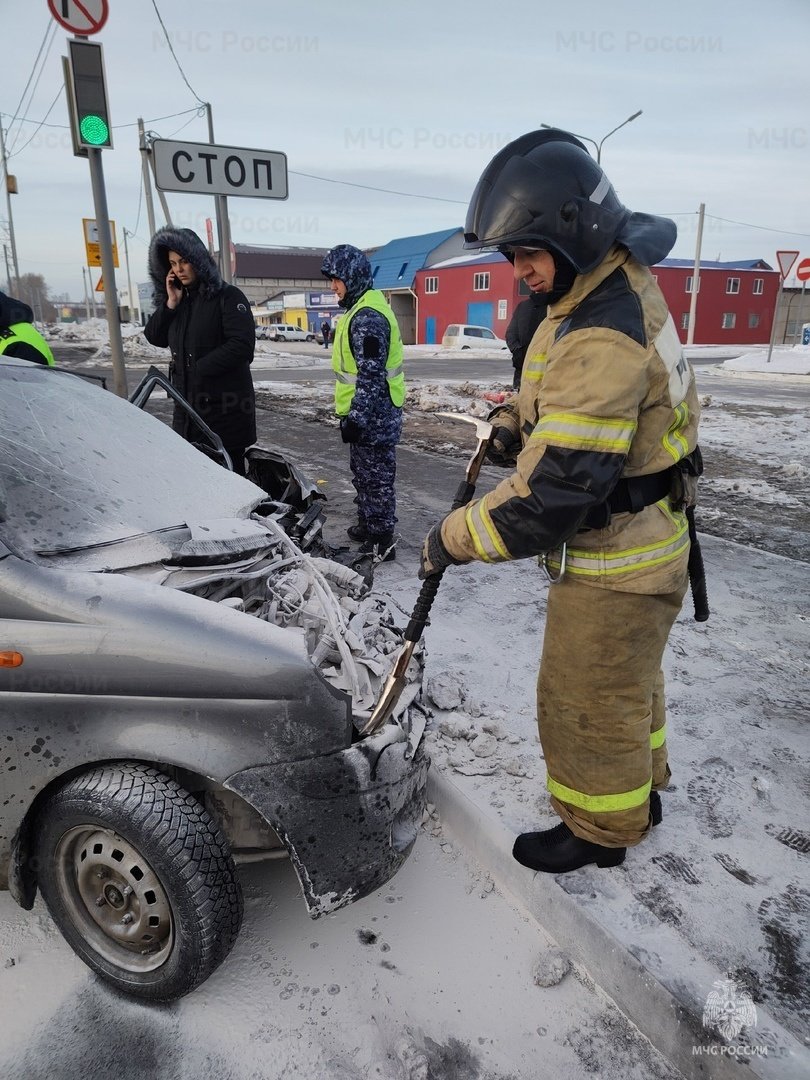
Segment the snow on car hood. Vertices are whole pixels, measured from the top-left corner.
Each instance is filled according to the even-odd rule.
[[[0,532],[8,544],[25,556],[112,543],[215,517],[245,518],[266,496],[256,485],[216,465],[165,425],[128,402],[80,378],[24,362],[5,359],[0,368]]]

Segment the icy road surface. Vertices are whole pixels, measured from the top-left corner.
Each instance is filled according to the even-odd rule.
[[[295,1076],[319,1080],[427,1080],[432,1077],[459,1080],[579,1080],[587,1073],[608,1080],[676,1080],[679,1076],[581,971],[571,969],[534,921],[518,912],[495,889],[487,874],[468,862],[434,819],[420,835],[414,853],[398,876],[374,895],[316,923],[307,917],[292,867],[284,860],[241,867],[246,896],[245,925],[232,955],[201,989],[171,1006],[145,1006],[114,994],[89,972],[57,934],[39,900],[32,914],[18,910],[6,892],[0,896],[0,1074],[6,1080],[201,1080],[267,1080]]]

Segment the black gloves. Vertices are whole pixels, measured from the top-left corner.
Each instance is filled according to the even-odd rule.
[[[345,416],[340,419],[340,426],[341,436],[344,443],[358,443],[362,434],[362,430],[358,424],[349,417]]]
[[[494,464],[502,466],[514,465],[516,456],[520,449],[520,441],[510,427],[496,426],[486,454],[487,459]]]
[[[449,565],[460,565],[459,561],[448,553],[441,538],[441,522],[431,529],[424,542],[421,558],[421,563],[418,577],[422,580],[439,572]]]

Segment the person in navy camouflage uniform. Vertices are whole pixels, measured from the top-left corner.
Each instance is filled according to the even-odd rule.
[[[396,556],[394,551],[396,446],[400,439],[405,388],[402,366],[402,343],[396,319],[381,292],[374,289],[370,263],[361,251],[350,245],[340,245],[328,251],[321,268],[345,313],[334,326],[332,364],[336,374],[335,402],[343,441],[350,445],[350,465],[358,510],[358,522],[348,529],[349,537],[363,542],[359,551],[389,560]]]

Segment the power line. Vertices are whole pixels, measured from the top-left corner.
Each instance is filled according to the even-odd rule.
[[[705,216],[714,220],[730,223],[750,228],[793,236],[810,237],[810,234],[798,232],[791,230],[782,230],[738,221],[715,216],[715,215],[706,214]]]
[[[16,151],[7,155],[8,159],[22,152],[31,142],[36,136],[61,95],[65,85],[63,83],[58,90],[42,121],[38,125],[27,141]]]
[[[13,125],[17,119],[32,80],[33,79],[43,51],[50,34],[50,43],[48,43],[48,52],[56,32],[56,25],[55,21],[49,18],[48,23],[23,91],[15,109],[14,114],[9,124],[9,135]]]
[[[200,116],[200,110],[198,105],[197,106],[174,113],[154,118],[148,118],[144,119],[144,123],[152,124],[157,123],[162,120],[172,119],[193,112],[196,116]],[[17,117],[18,122],[23,123],[30,123],[63,130],[70,130],[69,125],[63,124],[44,124],[43,121],[39,121],[28,117]],[[137,127],[137,121],[120,124],[112,125],[114,130],[118,130],[129,127]],[[9,114],[0,112],[0,118],[11,115]]]
[[[322,182],[354,187],[366,190],[375,191],[399,196],[445,202],[461,205],[467,205],[468,200],[459,200],[442,197],[400,191],[329,178],[314,175],[290,170],[290,175],[294,175],[312,179]]]
[[[179,62],[157,6],[156,0],[152,0],[152,4],[164,35],[171,54],[186,85],[192,94],[201,105],[207,104],[202,101],[191,86]]]

